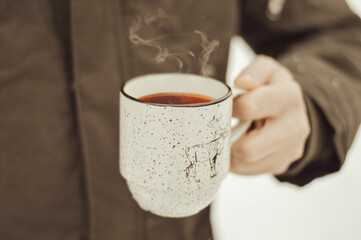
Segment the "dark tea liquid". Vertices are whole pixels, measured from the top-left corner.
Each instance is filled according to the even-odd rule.
[[[147,95],[140,98],[139,99],[139,100],[147,102],[155,103],[168,104],[189,104],[204,103],[213,101],[214,99],[208,96],[198,94],[188,93],[157,93],[155,94]]]

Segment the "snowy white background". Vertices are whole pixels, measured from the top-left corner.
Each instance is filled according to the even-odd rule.
[[[303,188],[299,188],[287,183],[280,183],[271,176],[265,175],[252,177],[238,176],[230,174],[223,184],[219,194],[212,207],[212,221],[216,240],[351,240],[361,240],[361,129],[359,129],[356,139],[348,155],[344,166],[341,171],[316,180]],[[244,65],[248,63],[250,54],[240,38],[236,38],[232,43],[232,53],[230,57],[230,68],[228,74],[229,79],[233,79]],[[351,7],[361,15],[361,0],[348,0]]]

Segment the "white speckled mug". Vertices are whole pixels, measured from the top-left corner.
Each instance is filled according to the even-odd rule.
[[[210,78],[189,74],[171,73],[169,74],[155,74],[138,77],[129,81],[122,87],[120,97],[120,172],[125,179],[134,198],[143,209],[164,217],[183,217],[195,214],[210,204],[214,198],[223,180],[229,172],[231,137],[235,139],[245,132],[249,126],[249,122],[242,122],[231,132],[232,102],[232,91],[226,84]],[[143,96],[161,92],[172,93],[194,93],[208,96],[216,100],[207,103],[187,104],[164,104],[144,102],[138,99]]]

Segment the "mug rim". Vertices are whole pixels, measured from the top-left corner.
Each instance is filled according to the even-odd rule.
[[[232,96],[232,89],[225,83],[216,79],[209,77],[195,74],[185,73],[157,73],[155,74],[146,74],[135,77],[122,84],[120,91],[124,97],[125,97],[133,101],[143,104],[161,107],[187,107],[185,108],[194,107],[201,107],[208,106],[220,103]],[[208,102],[201,103],[183,104],[176,104],[158,103],[146,102],[138,99],[126,93],[124,89],[127,84],[131,82],[150,75],[156,76],[167,75],[183,75],[200,77],[208,79],[215,81],[217,81],[222,84],[228,89],[227,93],[223,96],[215,100]]]

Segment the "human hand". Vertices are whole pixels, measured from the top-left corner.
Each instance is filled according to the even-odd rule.
[[[291,164],[302,157],[306,140],[310,133],[310,126],[301,88],[288,70],[274,59],[270,57],[258,55],[255,59],[235,80],[235,86],[249,91],[233,100],[233,116],[242,120],[252,120],[257,122],[256,127],[244,135],[233,144],[231,151],[231,171],[238,174],[247,175],[252,175],[268,173],[279,175],[285,172]]]

